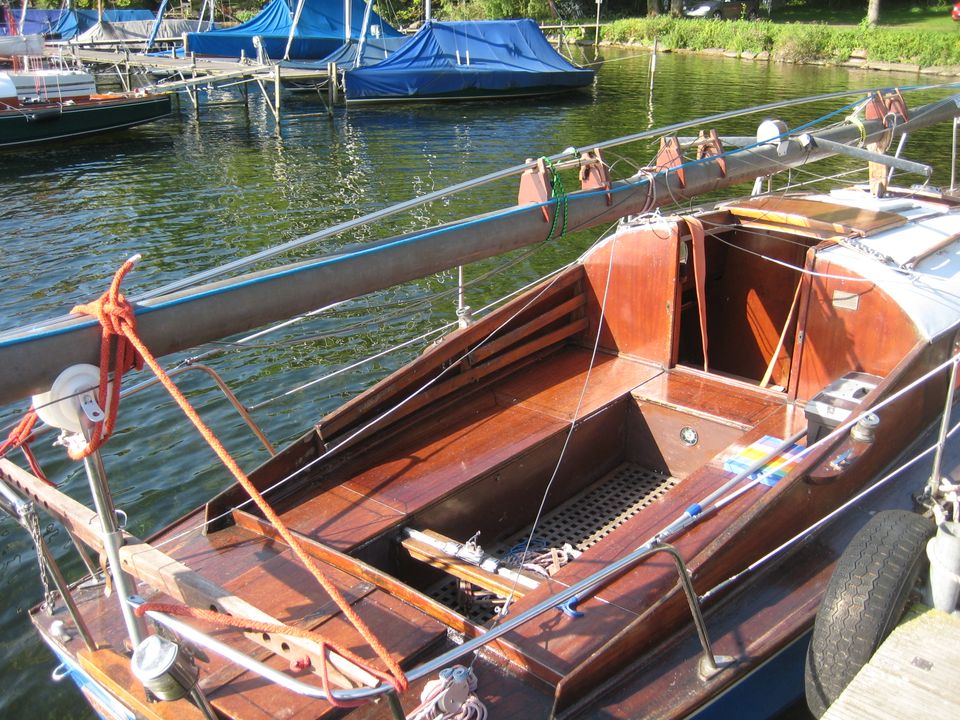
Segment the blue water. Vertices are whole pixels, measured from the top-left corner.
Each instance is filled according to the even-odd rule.
[[[335,110],[333,117],[292,118],[322,110],[315,96],[285,96],[286,119],[279,134],[261,97],[252,92],[249,105],[206,106],[197,115],[186,101],[172,118],[124,132],[74,143],[0,152],[0,235],[3,239],[0,330],[60,314],[102,293],[119,264],[136,252],[144,258],[124,288],[131,295],[381,207],[535,157],[690,118],[781,99],[831,91],[916,82],[917,78],[679,55],[660,55],[652,89],[648,54],[604,50],[595,87],[577,96],[547,100]],[[276,445],[291,440],[329,409],[407,360],[418,348],[399,353],[286,398],[281,392],[454,318],[453,299],[409,305],[455,285],[456,273],[448,272],[353,302],[241,350],[227,345],[215,365],[248,406],[268,402],[254,415]],[[146,536],[227,485],[227,477],[193,434],[183,429],[176,409],[159,391],[151,390],[125,401],[117,431],[103,455],[117,504],[129,514],[132,534]],[[31,543],[19,526],[0,518],[0,717],[83,718],[89,715],[70,683],[53,684],[47,679],[56,662],[32,631],[26,612],[42,595]],[[476,189],[457,201],[444,201],[301,250],[285,259],[303,257],[515,202],[516,182]],[[576,256],[593,238],[583,235],[550,243],[467,295],[474,308]],[[185,376],[181,384],[245,468],[264,459],[264,452],[207,381]],[[90,502],[83,475],[46,436],[36,447],[45,469],[73,498]],[[653,159],[657,146],[648,143],[606,155],[618,178]],[[63,532],[50,522],[43,531],[71,580],[80,576],[82,568]],[[907,157],[930,162],[945,139],[945,130],[908,146]],[[783,113],[792,127],[836,106],[830,103]],[[721,124],[720,133],[750,134],[761,117]],[[0,427],[8,428],[26,404],[0,409]],[[467,269],[468,280],[495,266],[491,261]],[[214,91],[211,101],[237,100],[240,96]]]

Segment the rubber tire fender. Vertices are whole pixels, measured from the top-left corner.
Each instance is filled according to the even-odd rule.
[[[806,660],[805,689],[808,707],[818,719],[837,698],[899,622],[922,569],[926,564],[925,545],[936,529],[933,521],[910,511],[890,510],[875,514],[854,537],[839,559],[829,582],[816,617]]]

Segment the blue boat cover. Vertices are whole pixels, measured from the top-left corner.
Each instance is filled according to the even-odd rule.
[[[584,86],[593,82],[593,70],[576,67],[560,56],[547,40],[533,19],[495,21],[432,22],[425,25],[404,45],[383,62],[347,71],[345,75],[345,93],[348,101],[402,99],[475,97],[546,92]]]
[[[51,30],[50,34],[61,39],[67,40],[71,39],[95,26],[98,21],[98,14],[96,10],[68,10],[62,12],[56,25]],[[119,10],[103,10],[103,20],[113,23],[120,22],[154,20],[154,13],[147,9]]]
[[[405,36],[394,37],[364,38],[362,49],[358,39],[352,39],[327,56],[320,60],[306,61],[285,61],[280,64],[285,67],[309,69],[325,69],[328,63],[335,62],[340,68],[345,69],[356,66],[363,66],[382,62],[406,42],[410,39]],[[357,59],[359,53],[359,63]]]
[[[257,55],[253,42],[255,36],[261,37],[263,47],[270,58],[276,60],[283,59],[298,0],[272,0],[256,17],[236,27],[201,33],[188,33],[186,46],[188,51],[198,55],[239,58],[242,50],[251,59]],[[306,0],[295,31],[289,59],[321,59],[337,50],[345,41],[343,0]],[[358,38],[361,32],[365,6],[364,0],[351,0],[351,35]],[[381,19],[375,12],[371,12],[369,25],[379,25],[381,37],[399,37],[400,33]]]
[[[21,10],[14,6],[10,11],[9,16],[13,22],[12,28],[7,25],[7,13],[0,14],[0,35],[16,35],[49,34],[61,16],[62,10],[58,9],[40,9],[28,8],[23,25],[23,33],[19,32],[18,26],[21,15]]]

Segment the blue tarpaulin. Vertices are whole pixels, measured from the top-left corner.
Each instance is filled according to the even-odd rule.
[[[8,27],[4,14],[0,14],[0,35],[14,35],[49,34],[57,22],[63,11],[59,9],[40,9],[28,8],[21,34],[18,27],[22,11],[14,5],[9,12],[13,22],[13,28]]]
[[[237,27],[202,33],[189,33],[187,39],[187,50],[198,55],[239,58],[242,50],[247,57],[256,57],[257,52],[252,39],[260,35],[263,47],[270,59],[283,59],[298,0],[273,0],[257,16]],[[289,55],[290,59],[320,59],[337,50],[345,41],[344,0],[306,0],[294,36]],[[351,31],[353,37],[360,37],[365,7],[364,0],[351,0]],[[369,22],[370,26],[379,26],[379,34],[384,37],[397,37],[401,34],[372,11]]]
[[[350,101],[487,97],[551,92],[588,85],[593,81],[594,71],[574,66],[559,55],[546,39],[534,21],[525,19],[498,21],[432,22],[422,27],[415,36],[383,62],[347,71],[345,75],[346,99]]]
[[[50,34],[65,40],[71,39],[95,26],[98,21],[98,14],[96,10],[68,10],[61,14],[59,20],[52,30]],[[103,19],[108,22],[115,23],[121,22],[153,20],[154,16],[152,11],[145,9],[121,10],[103,10]]]

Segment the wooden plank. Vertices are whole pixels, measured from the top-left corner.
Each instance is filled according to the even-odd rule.
[[[787,198],[776,196],[763,196],[724,206],[725,210],[739,217],[754,218],[822,231],[850,235],[854,234],[862,236],[907,224],[906,218],[899,214],[799,198]]]
[[[469,365],[474,365],[498,353],[539,330],[582,307],[585,303],[586,299],[583,294],[578,294],[569,300],[539,315],[524,325],[501,336],[496,339],[486,343],[468,355]]]
[[[581,348],[565,348],[546,361],[518,372],[497,385],[496,394],[499,403],[514,404],[569,422],[573,417],[574,411],[578,409],[580,418],[588,415],[641,385],[662,372],[659,367],[626,358],[604,353],[597,354],[590,369],[591,351]],[[586,390],[581,399],[585,384]]]
[[[586,310],[592,326],[586,335],[595,339],[603,305],[603,326],[600,335],[600,346],[606,350],[645,360],[668,368],[672,363],[677,335],[680,286],[678,282],[679,234],[677,222],[666,222],[619,234],[592,251],[586,262],[588,305]],[[611,253],[614,261],[611,269]]]
[[[475,411],[476,405],[468,403],[445,414],[438,414],[421,422],[418,429],[422,433],[419,437],[399,436],[367,459],[370,465],[364,471],[355,473],[344,483],[345,487],[404,513],[414,512],[445,496],[513,458],[519,453],[561,430],[562,425],[555,419],[519,406],[498,407],[494,406]]]
[[[858,674],[824,715],[824,720],[865,720],[869,718],[883,717],[892,720],[914,720],[918,717],[960,718],[960,697],[956,692],[956,670],[960,665],[960,620],[933,609],[914,606],[907,616],[878,649],[871,660]]]
[[[96,512],[78,502],[6,459],[0,458],[0,475],[27,498],[35,503],[39,509],[49,514],[68,529],[85,544],[98,552],[103,552],[103,545],[99,530],[100,526]]]
[[[410,553],[412,557],[477,586],[505,597],[511,596],[521,598],[527,591],[527,587],[503,576],[439,551],[432,545],[421,540],[408,537],[401,541],[402,546]],[[449,538],[437,532],[428,530],[423,533],[445,543],[454,542]]]
[[[539,294],[537,301],[530,309],[539,310],[545,304],[553,302],[557,295],[561,295],[582,278],[582,268],[578,266],[548,282],[546,291],[542,285],[532,289],[515,300],[494,311],[478,322],[447,336],[439,343],[430,347],[412,364],[394,373],[327,415],[317,426],[318,433],[326,440],[336,436],[365,417],[374,414],[375,409],[390,403],[393,399],[409,393],[416,383],[421,383],[438,371],[453,358],[463,353],[513,317],[517,310]]]

